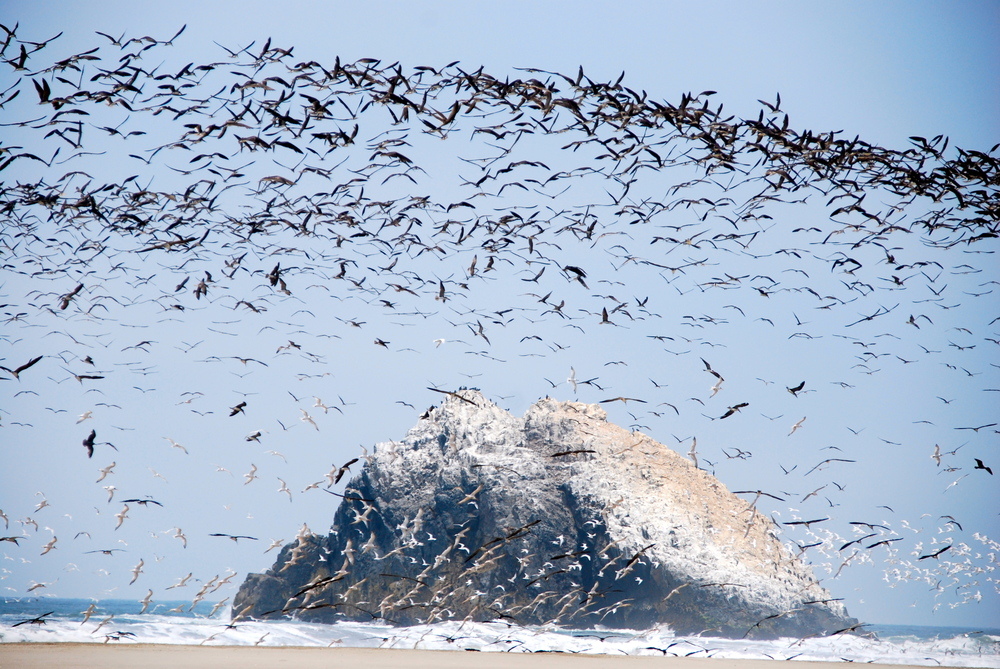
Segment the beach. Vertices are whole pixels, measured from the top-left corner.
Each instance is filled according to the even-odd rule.
[[[121,669],[165,669],[183,666],[187,669],[243,669],[281,667],[285,666],[305,669],[338,666],[362,666],[366,669],[386,669],[399,667],[444,669],[475,666],[479,669],[507,668],[528,669],[610,669],[614,667],[696,669],[777,669],[783,662],[766,660],[586,655],[562,653],[480,653],[449,651],[354,648],[324,648],[302,647],[261,648],[234,646],[218,647],[148,644],[120,645],[65,643],[25,643],[21,644],[0,644],[0,669],[30,669],[43,667]],[[809,668],[840,666],[844,663],[808,662]],[[900,668],[908,665],[873,665]]]

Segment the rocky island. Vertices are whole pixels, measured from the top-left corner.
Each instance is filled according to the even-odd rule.
[[[347,486],[328,535],[301,531],[266,573],[249,575],[234,600],[233,616],[265,619],[286,616],[317,622],[357,620],[412,624],[458,619],[583,627],[647,628],[665,624],[678,633],[752,638],[828,634],[850,628],[858,622],[820,585],[808,567],[783,546],[771,521],[685,458],[647,436],[610,423],[600,406],[542,398],[520,419],[497,407],[476,390],[459,390],[425,414],[401,441],[379,443]]]

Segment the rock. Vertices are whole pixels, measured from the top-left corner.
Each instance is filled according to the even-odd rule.
[[[810,569],[781,545],[771,521],[688,460],[645,435],[610,424],[600,406],[542,398],[520,419],[502,410],[473,390],[461,390],[425,415],[401,442],[380,443],[348,486],[329,535],[319,536],[303,530],[295,542],[285,546],[267,574],[249,574],[233,602],[234,617],[272,618],[290,615],[309,621],[370,620],[409,624],[455,619],[585,627],[645,628],[665,624],[677,633],[748,637],[801,636],[845,630],[858,622],[817,582]]]

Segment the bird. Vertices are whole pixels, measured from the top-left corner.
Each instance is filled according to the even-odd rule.
[[[27,362],[13,369],[4,366],[0,366],[0,370],[4,370],[13,376],[15,379],[20,380],[20,373],[30,368],[42,360],[44,356],[38,356],[31,359]]]
[[[724,419],[729,417],[744,407],[749,406],[749,402],[744,402],[728,407],[726,411],[719,419]]]
[[[973,469],[978,469],[986,471],[988,474],[993,475],[992,469],[988,466],[984,464],[982,460],[978,458],[974,458],[976,464]]]
[[[259,540],[255,537],[244,535],[234,535],[222,533],[210,533],[209,536],[217,537],[221,537],[228,538],[237,543],[239,539]]]
[[[144,598],[138,601],[142,604],[142,608],[139,613],[140,615],[145,613],[152,602],[153,590],[150,588]]]
[[[135,565],[131,571],[132,577],[131,581],[129,583],[130,586],[136,581],[141,573],[143,573],[144,560],[140,558],[140,561]]]
[[[84,439],[82,443],[87,451],[88,458],[92,458],[94,451],[94,445],[96,437],[96,430],[91,430],[88,436]]]
[[[127,516],[129,509],[129,505],[125,504],[122,510],[117,514],[115,514],[115,518],[117,519],[117,523],[115,527],[115,530],[119,529],[123,523]]]
[[[928,559],[938,559],[940,555],[952,548],[952,544],[948,544],[937,550],[928,554],[922,555],[918,557],[918,561]]]
[[[797,422],[792,426],[790,431],[787,436],[791,436],[796,430],[800,428],[806,419],[806,417],[803,417],[802,419]]]
[[[112,463],[104,468],[100,469],[101,476],[98,478],[96,482],[102,481],[106,476],[110,474],[116,465],[116,462],[112,462]]]
[[[287,494],[291,503],[292,500],[292,495],[290,490],[287,486],[284,480],[277,478],[281,485],[277,492],[282,492]]]

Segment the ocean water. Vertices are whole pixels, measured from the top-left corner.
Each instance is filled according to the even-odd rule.
[[[240,621],[231,625],[228,605],[220,606],[212,616],[213,603],[201,602],[192,608],[189,601],[158,602],[142,615],[140,604],[134,600],[97,600],[47,598],[9,598],[0,603],[0,643],[46,642],[198,644],[207,645],[320,646],[472,650],[498,652],[546,652],[856,662],[962,667],[1000,667],[1000,629],[978,629],[870,624],[866,629],[874,634],[797,639],[785,638],[769,641],[724,639],[704,636],[678,636],[663,628],[648,630],[573,630],[551,627],[522,627],[501,623],[449,622],[403,628],[374,623],[344,622],[330,625],[288,621]],[[94,603],[90,619],[83,623],[84,613]],[[17,623],[35,618],[45,621]]]

